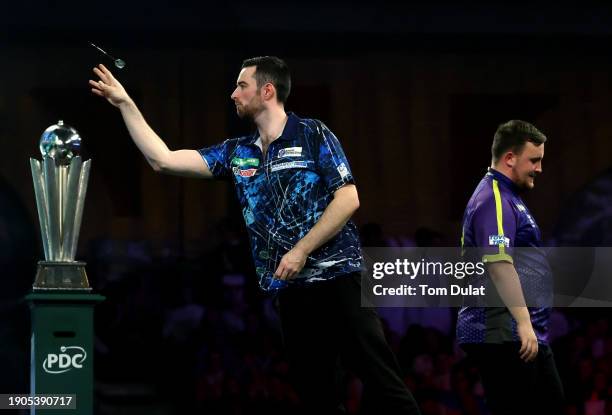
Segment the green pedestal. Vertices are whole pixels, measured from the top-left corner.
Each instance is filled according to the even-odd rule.
[[[93,324],[94,306],[106,298],[102,296],[81,291],[59,291],[55,292],[34,292],[25,297],[29,304],[32,316],[31,359],[31,394],[76,394],[77,410],[40,410],[42,414],[54,414],[93,415],[93,339],[94,333]],[[30,413],[39,413],[34,410]]]

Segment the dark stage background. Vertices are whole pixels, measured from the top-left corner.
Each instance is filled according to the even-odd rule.
[[[93,160],[78,257],[87,260],[91,283],[108,300],[97,308],[96,378],[97,413],[186,413],[194,407],[211,413],[298,413],[299,403],[287,381],[273,302],[257,292],[240,212],[231,185],[155,175],[131,142],[117,110],[90,93],[87,82],[96,63],[113,64],[86,44],[90,40],[127,61],[127,68],[113,71],[132,95],[151,125],[171,148],[200,148],[249,131],[251,127],[238,121],[230,97],[243,58],[274,54],[286,59],[293,73],[293,89],[286,109],[324,121],[341,140],[357,181],[362,205],[354,219],[361,228],[365,245],[457,245],[463,207],[489,164],[492,135],[497,125],[512,118],[532,122],[548,136],[542,174],[535,191],[526,198],[549,243],[583,246],[609,246],[612,233],[612,6],[583,2],[579,5],[433,2],[402,3],[386,2],[231,2],[193,5],[187,1],[105,2],[90,7],[77,2],[27,2],[4,4],[0,20],[0,141],[3,150],[0,171],[0,393],[27,391],[29,314],[20,300],[32,283],[36,261],[42,257],[28,157],[40,157],[37,141],[45,128],[61,119],[81,132],[85,156]],[[486,414],[478,379],[453,341],[454,310],[382,310],[391,342],[425,414]],[[568,394],[568,414],[612,414],[612,340],[609,309],[558,310],[553,323],[554,347]],[[347,372],[346,402],[350,412],[359,408],[360,384]]]

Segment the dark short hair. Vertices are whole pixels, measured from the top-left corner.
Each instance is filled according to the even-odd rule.
[[[272,56],[262,56],[244,60],[242,64],[242,68],[255,66],[256,70],[254,74],[257,83],[257,87],[260,88],[267,83],[272,83],[276,89],[277,95],[277,101],[284,104],[287,100],[291,89],[291,81],[290,72],[287,64],[280,58]]]
[[[511,120],[498,126],[495,133],[491,150],[493,161],[497,162],[506,151],[511,151],[517,154],[521,153],[526,142],[530,142],[537,146],[541,146],[548,138],[534,126],[527,122],[519,120]]]

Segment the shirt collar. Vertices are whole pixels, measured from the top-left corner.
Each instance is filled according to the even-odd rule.
[[[518,193],[518,188],[514,182],[509,178],[507,176],[491,167],[488,167],[487,171],[487,175],[492,177],[499,182],[500,182],[505,185],[514,193]]]
[[[287,121],[281,134],[275,141],[280,140],[287,140],[291,139],[296,136],[300,120],[301,119],[292,112],[287,112]],[[253,134],[249,143],[251,144],[255,144],[259,138],[259,132],[256,130]]]

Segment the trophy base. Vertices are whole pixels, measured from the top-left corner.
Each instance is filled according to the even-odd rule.
[[[91,291],[85,269],[86,262],[75,261],[71,262],[47,261],[39,261],[37,272],[33,286],[33,291],[45,291],[72,290]]]

